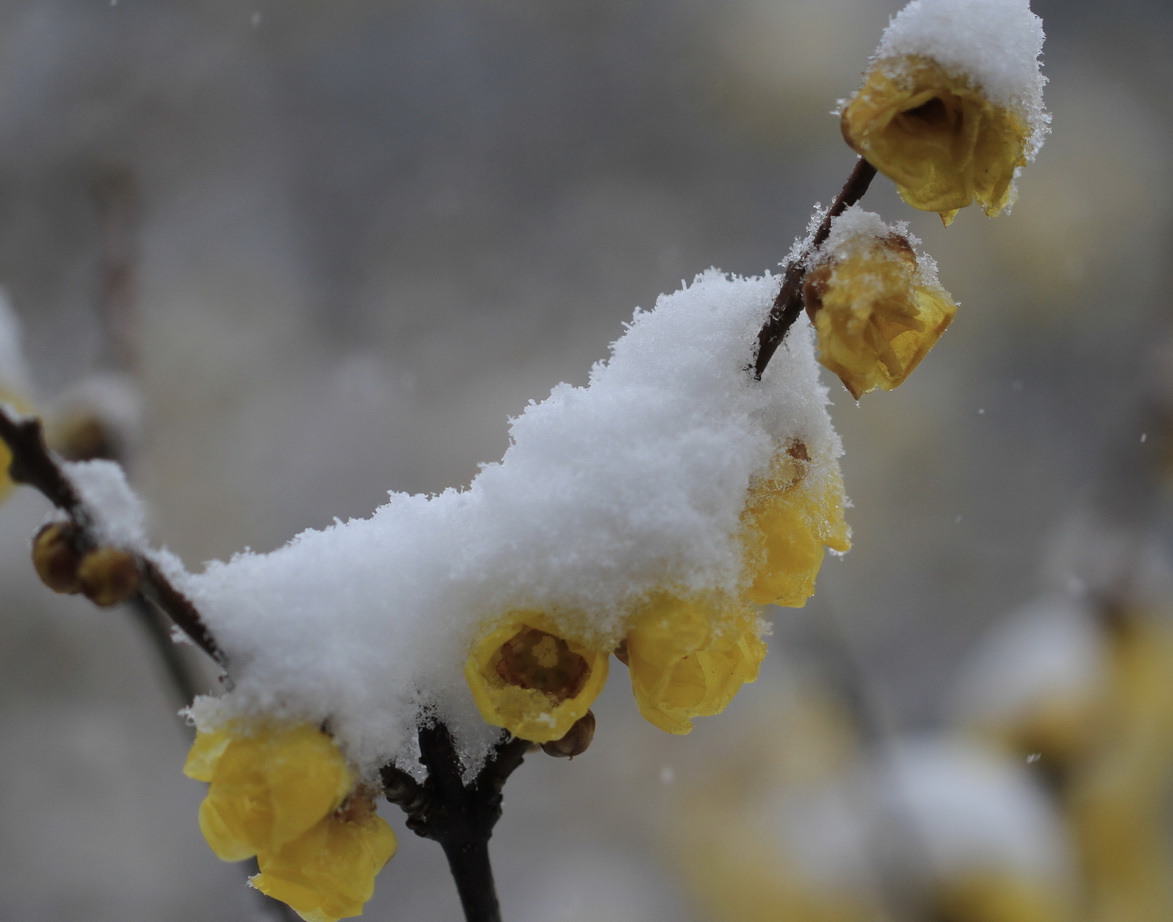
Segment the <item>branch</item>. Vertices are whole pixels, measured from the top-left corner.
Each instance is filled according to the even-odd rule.
[[[100,520],[97,512],[86,505],[79,490],[70,479],[60,459],[47,448],[39,418],[17,414],[6,406],[0,404],[0,439],[7,443],[12,456],[9,472],[12,481],[34,487],[78,526],[78,552],[95,550],[100,544],[97,533]],[[223,668],[227,669],[227,658],[202,620],[194,604],[168,580],[155,562],[137,551],[126,549],[135,559],[142,581],[137,594],[163,612],[199,647]]]
[[[781,289],[759,334],[757,350],[753,365],[754,380],[760,380],[769,362],[803,309],[802,283],[807,270],[807,259],[828,237],[832,221],[863,197],[876,173],[876,168],[861,157],[813,236],[799,255],[786,265]]]
[[[428,770],[427,778],[422,784],[391,764],[382,769],[386,798],[401,807],[408,815],[407,826],[419,836],[438,842],[444,851],[459,894],[467,922],[500,922],[500,913],[488,852],[488,840],[502,812],[503,787],[510,774],[520,765],[531,743],[510,736],[497,745],[484,766],[470,784],[464,785],[462,766],[449,730],[444,724],[437,723],[419,730],[421,762]]]

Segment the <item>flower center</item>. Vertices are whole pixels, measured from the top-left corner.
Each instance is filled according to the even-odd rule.
[[[582,690],[590,671],[586,659],[572,651],[565,640],[535,628],[525,627],[502,645],[496,668],[497,675],[507,684],[548,694],[560,702],[575,696]]]

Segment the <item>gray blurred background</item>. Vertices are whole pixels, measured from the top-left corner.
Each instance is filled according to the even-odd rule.
[[[743,275],[775,270],[815,203],[832,198],[854,161],[829,110],[851,91],[898,0],[546,0],[347,0],[318,4],[216,0],[6,0],[0,6],[0,278],[23,321],[38,403],[47,406],[88,376],[116,368],[132,374],[144,406],[130,477],[150,503],[152,534],[192,566],[246,547],[271,550],[302,529],[369,513],[390,491],[431,492],[462,485],[506,448],[506,420],[563,379],[580,385],[634,310],[712,265]],[[735,724],[797,658],[810,623],[823,619],[858,664],[874,707],[894,729],[932,727],[953,672],[981,631],[1048,581],[1056,530],[1097,496],[1114,463],[1147,449],[1135,419],[1167,328],[1173,10],[1158,0],[1035,0],[1048,34],[1045,57],[1055,132],[1020,181],[1014,214],[991,220],[970,208],[946,231],[934,215],[912,212],[881,179],[864,205],[912,224],[962,309],[945,339],[899,391],[854,402],[836,383],[834,417],[843,439],[855,550],[825,565],[817,596],[803,611],[775,611],[774,651],[761,682],[686,739],[667,738],[637,717],[619,669],[599,707],[596,745],[572,765],[534,757],[511,781],[493,850],[506,917],[517,922],[625,919],[703,922],[658,831],[676,779],[726,759],[708,724]],[[21,490],[0,511],[0,917],[25,922],[265,919],[264,905],[243,887],[244,868],[216,861],[194,822],[203,787],[180,776],[188,735],[149,648],[127,616],[48,594],[27,565],[27,541],[47,506]],[[439,848],[413,837],[390,807],[402,850],[380,877],[368,919],[449,920],[459,912]],[[137,291],[113,336],[99,281],[104,252],[129,246]],[[93,194],[113,175],[134,185],[131,231],[105,220]]]

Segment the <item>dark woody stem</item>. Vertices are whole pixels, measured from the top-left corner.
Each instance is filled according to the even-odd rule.
[[[813,236],[800,254],[786,266],[781,287],[766,322],[759,333],[757,350],[753,365],[754,380],[760,380],[769,362],[803,309],[802,283],[808,268],[808,258],[828,237],[832,221],[864,196],[877,171],[871,164],[861,157]]]
[[[466,922],[500,922],[501,917],[488,852],[488,842],[494,827],[502,812],[502,789],[509,776],[521,763],[531,744],[518,738],[507,737],[495,747],[481,771],[466,785],[462,779],[463,769],[450,732],[443,724],[437,723],[419,730],[420,761],[428,770],[427,778],[421,783],[393,765],[385,766],[381,774],[387,799],[401,807],[408,816],[406,826],[420,836],[438,842],[444,850],[461,902]]]
[[[12,455],[9,473],[12,480],[33,487],[70,518],[81,530],[79,551],[91,550],[100,543],[95,533],[99,524],[96,512],[87,507],[59,458],[47,448],[39,418],[14,413],[0,404],[0,440],[6,442]],[[200,648],[226,669],[227,659],[202,621],[196,608],[165,576],[154,561],[136,552],[136,559],[141,577],[141,587],[138,596],[164,613]]]

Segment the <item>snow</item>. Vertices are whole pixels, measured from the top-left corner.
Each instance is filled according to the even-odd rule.
[[[96,535],[100,542],[135,551],[142,550],[146,545],[145,512],[143,503],[130,487],[122,469],[118,464],[103,459],[63,464],[66,474],[79,490],[84,504],[94,516]]]
[[[1032,133],[1027,156],[1033,158],[1047,133],[1050,117],[1043,107],[1043,87],[1046,81],[1039,69],[1044,37],[1041,20],[1030,9],[1027,0],[913,0],[892,19],[875,53],[874,60],[883,61],[917,55],[933,58],[948,69],[965,73],[996,103],[1016,112],[1028,125]]]
[[[1107,678],[1109,652],[1106,639],[1087,606],[1059,596],[1041,599],[1015,613],[986,639],[958,678],[954,709],[961,723],[995,726],[1012,725],[1043,703],[1063,699],[1085,699],[1098,693]]]
[[[828,477],[841,448],[826,411],[827,394],[819,382],[811,331],[805,324],[794,328],[760,383],[747,372],[758,330],[778,289],[777,277],[731,278],[711,269],[684,289],[659,299],[654,311],[638,311],[606,361],[593,367],[588,387],[559,386],[511,422],[511,445],[500,462],[484,465],[468,489],[431,496],[396,494],[370,517],[305,532],[271,554],[243,553],[186,578],[166,565],[198,607],[228,658],[235,688],[220,701],[197,701],[191,716],[204,726],[235,715],[265,715],[326,722],[350,758],[368,772],[393,759],[406,761],[417,724],[435,713],[447,723],[473,765],[500,732],[483,724],[463,680],[463,663],[478,628],[515,609],[541,609],[564,631],[609,649],[622,639],[631,606],[654,589],[736,591],[743,576],[738,528],[749,484],[793,438],[805,441],[814,463],[812,478]]]
[[[828,237],[809,260],[812,265],[827,257],[843,259],[850,255],[862,242],[866,243],[870,239],[881,239],[894,235],[901,237],[915,250],[917,272],[919,284],[929,289],[941,289],[935,260],[919,249],[922,240],[911,232],[907,222],[901,221],[886,223],[878,214],[867,211],[857,204],[850,206],[832,221]]]
[[[1007,871],[1060,886],[1070,878],[1073,870],[1061,822],[1052,805],[1020,764],[996,755],[974,743],[948,738],[903,740],[875,765],[878,789],[872,830],[874,842],[899,841],[912,850],[910,866],[931,873],[939,879],[950,879],[977,871]]]

